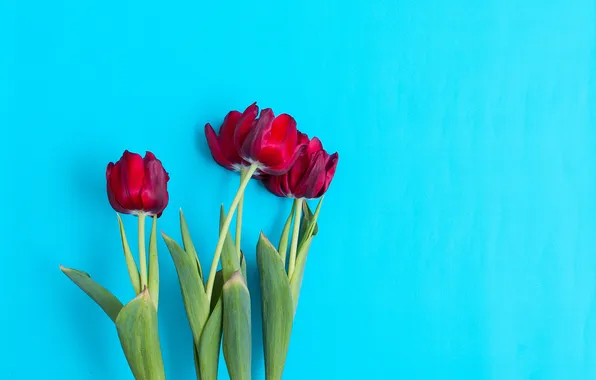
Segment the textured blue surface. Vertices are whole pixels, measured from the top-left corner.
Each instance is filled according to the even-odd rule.
[[[105,197],[105,165],[126,150],[153,150],[171,174],[169,205],[159,227],[179,240],[177,208],[184,208],[202,260],[209,261],[216,242],[218,204],[230,203],[238,178],[211,162],[201,130],[205,122],[218,124],[230,108],[243,108],[253,102],[295,115],[302,130],[320,137],[328,149],[341,152],[339,166],[321,215],[320,233],[312,245],[284,379],[506,379],[575,380],[596,378],[596,5],[595,1],[429,0],[312,1],[76,1],[4,0],[0,2],[0,121],[3,163],[0,286],[2,290],[0,377],[7,379],[131,379],[112,324],[93,303],[58,271],[59,263],[87,271],[125,301],[132,296],[119,241],[116,218]],[[162,283],[160,322],[164,358],[169,379],[190,379],[193,375],[191,339],[172,262],[160,240]],[[243,248],[248,255],[255,327],[260,325],[254,248],[260,228],[275,240],[291,203],[271,197],[256,183],[248,187]],[[254,379],[263,379],[260,329],[254,332]],[[134,218],[124,219],[132,242],[135,238]]]

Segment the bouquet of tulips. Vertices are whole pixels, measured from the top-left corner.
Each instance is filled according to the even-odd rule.
[[[218,135],[209,123],[205,127],[205,134],[213,159],[222,167],[240,173],[240,185],[228,209],[220,208],[219,234],[209,271],[204,271],[193,244],[189,228],[180,210],[181,244],[162,233],[176,269],[192,337],[197,380],[217,379],[220,350],[222,345],[225,361],[231,380],[251,379],[251,325],[250,296],[246,281],[246,261],[240,248],[244,192],[251,179],[261,181],[268,190],[277,196],[294,199],[291,210],[281,232],[280,242],[275,247],[261,232],[256,249],[257,262],[260,280],[266,379],[276,380],[282,377],[307,258],[312,239],[318,233],[317,222],[323,197],[333,178],[338,160],[338,153],[328,154],[317,137],[311,138],[298,131],[293,117],[287,114],[274,115],[271,109],[259,110],[255,102],[243,112],[231,111],[226,115]],[[166,379],[158,332],[159,276],[157,242],[157,222],[168,203],[167,185],[169,177],[161,162],[149,151],[144,158],[126,150],[120,160],[107,166],[106,175],[108,200],[118,213],[136,215],[138,224],[138,249],[136,261],[127,239],[123,221],[117,214],[124,255],[131,283],[136,296],[124,304],[87,274],[79,270],[61,267],[62,271],[105,311],[114,323],[125,357],[136,380],[159,380]],[[152,218],[148,255],[146,249],[145,224],[147,216]],[[305,200],[316,198],[320,199],[313,213]],[[236,215],[234,238],[229,229]]]

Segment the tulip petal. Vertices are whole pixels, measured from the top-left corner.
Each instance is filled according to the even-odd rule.
[[[277,166],[270,166],[261,168],[262,172],[271,175],[277,176],[282,175],[288,172],[300,156],[303,154],[307,147],[305,146],[298,146],[292,157],[281,165]]]
[[[243,152],[242,147],[250,132],[254,129],[255,123],[254,123],[259,111],[259,109],[255,102],[246,108],[238,122],[234,134],[234,144],[236,149],[239,153],[245,160],[249,158]]]
[[[119,162],[120,166],[120,183],[123,187],[122,191],[126,193],[126,201],[120,199],[120,203],[125,207],[131,210],[143,210],[143,202],[141,196],[141,190],[143,187],[145,176],[145,164],[143,159],[139,154],[129,152],[127,149]]]
[[[106,186],[109,202],[112,207],[115,211],[126,214],[130,214],[130,210],[125,209],[118,201],[113,190],[110,186],[112,179],[112,175],[114,171],[115,163],[110,162],[106,169]]]
[[[216,133],[210,124],[205,124],[205,134],[207,141],[212,157],[216,163],[225,168],[229,170],[233,170],[233,166],[232,162],[227,159],[220,147],[218,139]]]
[[[318,151],[312,156],[311,156],[309,168],[300,181],[295,190],[295,194],[297,197],[310,198],[308,199],[315,198],[325,184],[326,175],[325,170],[325,162],[324,151]]]
[[[337,152],[332,155],[328,157],[325,170],[326,170],[325,184],[318,194],[319,198],[321,196],[327,191],[330,184],[334,176],[336,169],[339,157]]]
[[[259,156],[263,139],[265,134],[270,131],[274,116],[273,111],[269,108],[267,108],[262,110],[260,115],[255,124],[250,130],[243,142],[240,149],[241,153],[245,159],[260,162],[261,158]]]
[[[145,172],[141,195],[142,195],[142,203],[144,211],[159,217],[167,205],[169,200],[169,196],[167,190],[167,183],[169,180],[169,176],[163,167],[162,163],[150,152],[146,152],[146,155],[144,159],[144,168]]]

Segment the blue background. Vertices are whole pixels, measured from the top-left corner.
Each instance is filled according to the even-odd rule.
[[[1,0],[0,5],[0,121],[3,165],[0,286],[2,290],[0,377],[12,379],[131,379],[112,323],[95,305],[59,271],[59,263],[84,270],[126,302],[133,296],[122,255],[115,215],[105,195],[105,164],[118,159],[124,149],[155,152],[170,173],[170,204],[158,227],[179,240],[177,209],[183,207],[205,267],[216,244],[218,204],[230,203],[239,178],[212,163],[201,131],[206,121],[218,126],[229,109],[242,109],[252,102],[294,115],[302,131],[319,136],[330,151],[340,152],[340,162],[320,218],[320,231],[311,250],[284,379],[593,379],[596,375],[596,110],[596,3],[592,1],[443,0],[411,2],[391,0],[347,1],[77,1]],[[161,283],[160,328],[166,370],[170,379],[193,379],[191,339],[171,258],[160,240]],[[259,294],[253,249],[260,229],[276,241],[291,202],[272,197],[256,182],[248,186],[243,248],[249,256],[249,279],[253,297],[254,337],[254,379],[263,379]],[[135,242],[135,218],[125,217],[130,240]]]

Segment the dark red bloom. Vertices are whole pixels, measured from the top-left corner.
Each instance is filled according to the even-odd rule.
[[[309,199],[321,197],[327,190],[332,180],[335,173],[338,160],[338,152],[330,155],[324,150],[321,141],[316,137],[310,140],[307,135],[299,132],[299,145],[306,145],[307,149],[300,155],[289,171],[285,174],[278,176],[267,176],[263,181],[268,190],[274,194],[281,197],[300,198],[305,198]]]
[[[230,111],[226,116],[220,128],[218,136],[212,127],[208,122],[205,126],[205,133],[210,151],[214,160],[221,166],[229,170],[236,171],[240,171],[243,166],[249,166],[249,164],[241,158],[234,144],[234,135],[236,127],[242,116],[242,113],[238,111]]]
[[[160,216],[167,205],[169,198],[167,190],[167,184],[169,176],[158,159],[150,152],[146,152],[144,159],[140,155],[126,150],[120,159],[115,164],[110,162],[106,168],[107,191],[110,204],[117,212],[128,214],[143,214]]]
[[[237,151],[242,158],[251,164],[257,163],[261,172],[272,175],[280,175],[286,173],[294,163],[300,154],[306,147],[298,144],[298,133],[296,127],[296,122],[293,117],[287,114],[281,114],[275,117],[271,109],[263,109],[257,119],[258,109],[256,103],[252,103],[243,113],[236,127],[234,138]]]

